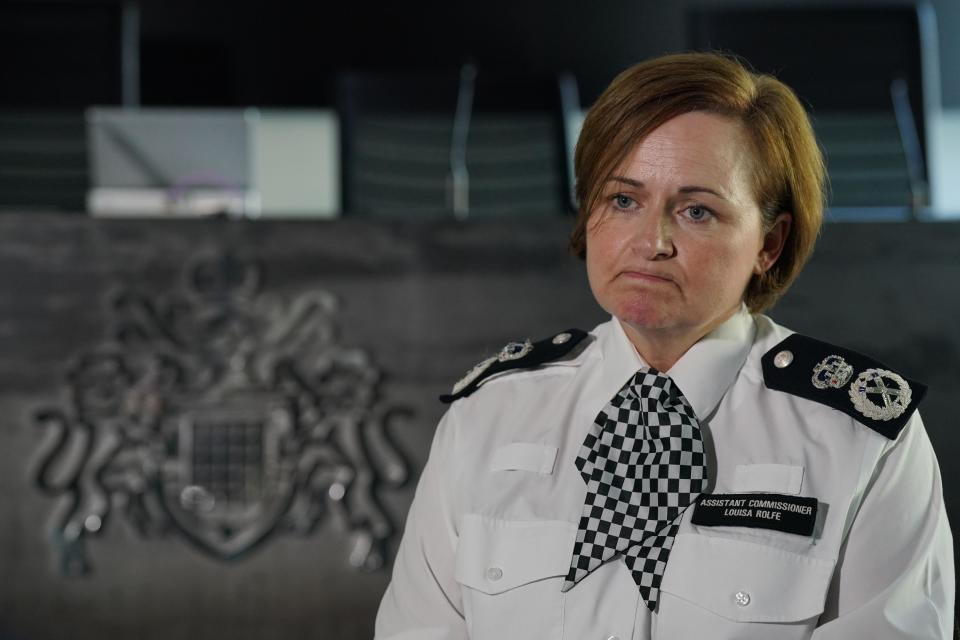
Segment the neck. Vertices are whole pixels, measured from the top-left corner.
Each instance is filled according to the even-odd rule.
[[[664,329],[652,329],[648,327],[639,327],[618,319],[628,338],[644,362],[661,372],[668,372],[680,358],[696,343],[730,318],[740,309],[737,307],[705,324],[681,330],[676,328]]]

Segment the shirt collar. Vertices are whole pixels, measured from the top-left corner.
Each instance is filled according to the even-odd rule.
[[[712,413],[734,380],[747,358],[756,332],[755,324],[744,304],[727,320],[692,346],[666,373],[670,376],[690,403],[700,420],[704,419]],[[614,317],[602,327],[606,330],[599,332],[598,341],[603,360],[603,387],[611,398],[635,372],[648,367],[626,335],[619,320]]]

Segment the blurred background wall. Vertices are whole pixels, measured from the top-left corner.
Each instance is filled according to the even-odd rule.
[[[932,387],[923,414],[942,466],[949,515],[960,514],[960,479],[948,464],[960,446],[952,423],[953,391],[960,383],[960,334],[957,330],[960,226],[960,46],[951,35],[960,25],[960,7],[946,0],[926,4],[660,1],[314,4],[297,7],[261,2],[143,0],[139,3],[19,0],[0,4],[0,366],[0,638],[368,638],[406,512],[442,406],[436,401],[468,368],[512,339],[540,338],[575,325],[587,330],[603,318],[586,285],[581,265],[564,251],[572,216],[570,156],[584,111],[618,71],[643,58],[672,51],[718,47],[740,54],[796,87],[814,120],[834,185],[823,238],[808,269],[771,315],[788,327],[868,353]]]

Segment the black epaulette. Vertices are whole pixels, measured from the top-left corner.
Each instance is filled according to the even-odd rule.
[[[492,376],[506,371],[518,369],[530,369],[560,358],[572,351],[588,334],[580,329],[568,329],[549,338],[536,342],[526,341],[509,343],[496,355],[482,361],[475,366],[460,380],[456,383],[450,393],[439,396],[442,402],[449,403],[472,394],[484,380]]]
[[[821,403],[843,412],[889,439],[895,439],[925,395],[927,389],[925,385],[905,378],[886,368],[880,363],[860,353],[828,344],[799,334],[793,334],[768,351],[761,359],[765,383],[768,388],[788,393]]]

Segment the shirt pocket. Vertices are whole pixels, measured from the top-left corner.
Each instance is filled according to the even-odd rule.
[[[569,566],[577,527],[566,521],[506,521],[469,514],[462,518],[454,575],[461,587],[467,624],[472,640],[521,638],[528,640],[539,638],[559,638],[562,634],[562,598],[561,587]]]
[[[676,537],[663,579],[656,623],[656,638],[675,640],[698,638],[750,640],[788,640],[809,638],[823,609],[836,560],[816,558],[751,542],[691,534],[681,534]]]

